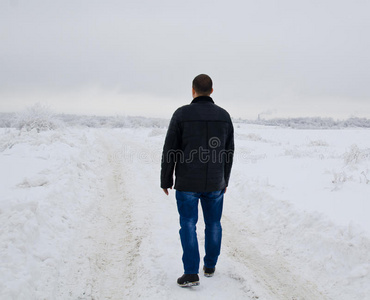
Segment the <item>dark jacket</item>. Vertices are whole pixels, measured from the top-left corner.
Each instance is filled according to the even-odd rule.
[[[202,192],[208,192],[221,190],[228,186],[229,179],[233,160],[234,146],[234,134],[232,121],[227,111],[220,107],[215,105],[211,97],[205,96],[201,96],[196,98],[188,105],[183,106],[176,110],[172,117],[168,129],[163,149],[161,169],[161,188],[169,188],[173,186],[173,173],[175,169],[176,180],[174,188],[181,191]]]

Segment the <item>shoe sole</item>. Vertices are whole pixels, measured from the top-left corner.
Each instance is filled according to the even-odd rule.
[[[178,284],[180,283],[177,284],[181,287],[188,287],[197,286],[201,283],[198,281],[194,281],[196,282],[186,282],[182,284]]]
[[[214,273],[204,273],[204,276],[207,277],[213,277]]]

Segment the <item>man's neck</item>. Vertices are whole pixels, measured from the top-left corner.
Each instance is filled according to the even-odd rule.
[[[209,97],[211,95],[200,94],[202,95],[195,93],[193,93],[193,99],[194,99],[198,97],[205,96],[205,97]]]

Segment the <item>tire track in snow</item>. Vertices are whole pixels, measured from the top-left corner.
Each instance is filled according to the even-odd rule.
[[[263,254],[253,243],[248,237],[248,232],[240,230],[235,221],[224,215],[223,218],[223,226],[226,230],[223,236],[224,242],[223,252],[235,262],[235,273],[230,276],[244,283],[248,282],[254,287],[258,294],[262,295],[262,299],[300,300],[306,300],[317,299],[324,300],[326,298],[318,289],[315,283],[308,281],[299,274],[293,271],[286,260],[281,256],[277,254]]]
[[[140,270],[139,249],[145,231],[137,229],[133,221],[133,204],[130,198],[125,196],[125,186],[122,161],[115,154],[114,142],[108,140],[98,131],[96,140],[100,143],[94,147],[100,147],[103,154],[103,161],[100,165],[101,169],[95,170],[102,178],[101,194],[95,196],[93,208],[83,216],[85,223],[81,223],[80,235],[73,241],[70,252],[59,272],[59,285],[56,298],[69,299],[134,299],[140,297],[133,288],[135,281],[139,277],[138,270]]]
[[[103,214],[108,221],[104,230],[104,238],[97,252],[109,260],[109,269],[97,273],[97,277],[100,282],[104,282],[106,284],[99,284],[96,292],[103,299],[131,299],[140,298],[140,295],[135,288],[135,283],[140,276],[140,269],[145,269],[141,265],[139,253],[140,248],[145,231],[137,227],[133,219],[134,215],[135,204],[131,198],[125,193],[127,188],[125,178],[128,174],[124,174],[125,169],[122,157],[115,155],[118,150],[113,141],[107,141],[102,136],[100,139],[107,155],[109,173],[106,179],[107,183],[105,201],[102,206]]]

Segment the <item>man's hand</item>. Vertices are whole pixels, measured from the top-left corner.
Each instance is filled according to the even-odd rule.
[[[169,194],[167,187],[166,189],[162,189],[166,195],[170,195]],[[172,187],[169,188],[172,189]]]

